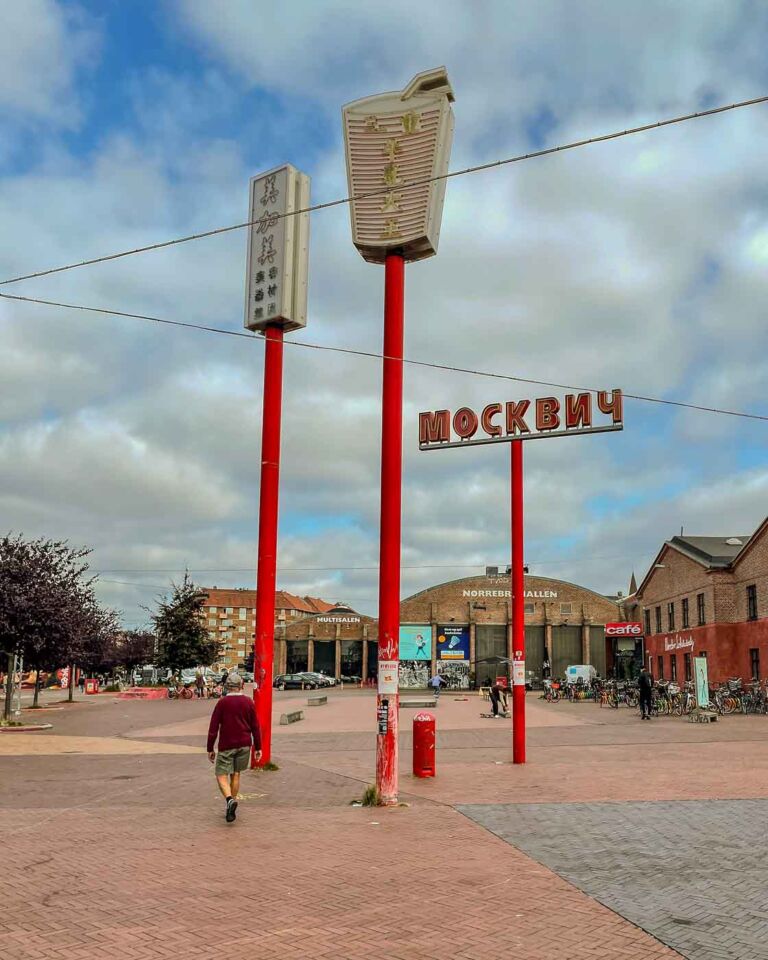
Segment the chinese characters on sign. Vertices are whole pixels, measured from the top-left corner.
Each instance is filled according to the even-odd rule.
[[[288,330],[306,326],[307,277],[309,214],[296,212],[309,206],[309,178],[288,165],[252,178],[250,186],[249,232],[245,316],[245,327],[262,332],[269,324],[277,324]]]
[[[445,188],[444,176],[447,171],[453,131],[453,116],[450,106],[453,95],[444,67],[418,75],[402,92],[368,97],[347,105],[343,112],[349,188],[355,199],[350,206],[352,222],[353,241],[365,259],[382,263],[388,250],[397,250],[408,260],[417,260],[433,255],[437,249]]]

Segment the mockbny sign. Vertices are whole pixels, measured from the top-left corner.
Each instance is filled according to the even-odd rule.
[[[623,430],[623,400],[621,390],[615,389],[611,391],[598,391],[593,406],[593,395],[589,392],[566,395],[561,403],[557,397],[549,397],[489,404],[479,413],[468,407],[461,407],[454,413],[447,409],[419,413],[419,448],[425,450],[505,442],[520,439],[537,439]],[[596,416],[601,414],[609,418],[609,422],[595,423]]]
[[[605,624],[605,635],[611,637],[643,637],[643,628],[641,623],[637,622],[616,622]]]
[[[306,327],[309,230],[309,212],[297,213],[309,206],[310,179],[289,164],[252,178],[250,182],[250,202],[245,313],[244,326],[250,330],[263,332],[268,325],[279,325],[286,331]]]
[[[370,96],[346,105],[342,110],[349,192],[353,199],[350,209],[353,243],[366,261],[383,264],[388,252],[396,252],[410,262],[433,256],[437,250],[454,123],[450,103],[455,99],[444,67],[417,74],[403,91]]]

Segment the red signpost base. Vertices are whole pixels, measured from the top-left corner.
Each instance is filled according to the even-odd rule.
[[[252,761],[252,766],[263,766],[271,761],[274,630],[278,523],[278,505],[282,396],[283,343],[284,332],[281,326],[271,325],[265,329],[265,357],[263,399],[257,586],[254,658],[254,701],[261,730],[262,754],[260,762]]]
[[[513,764],[523,764],[526,760],[525,700],[526,692],[525,682],[524,557],[523,478],[523,440],[511,442],[511,529],[512,537],[511,570],[513,659],[512,715],[513,719]]]
[[[398,799],[398,736],[399,696],[397,688],[397,662],[399,658],[399,626],[401,526],[403,352],[404,332],[404,257],[388,253],[385,263],[385,282],[382,419],[379,601],[379,664],[388,663],[387,675],[395,678],[386,686],[380,665],[377,710],[376,784],[381,803],[388,805],[396,804]]]

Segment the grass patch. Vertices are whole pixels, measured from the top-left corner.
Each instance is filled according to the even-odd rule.
[[[274,772],[279,770],[279,766],[275,763],[270,761],[265,764],[259,767],[255,767],[251,772],[256,773],[263,771]]]
[[[20,727],[25,725],[24,721],[19,721],[13,720],[7,721],[4,719],[0,719],[0,727]]]
[[[381,797],[378,788],[372,784],[367,787],[363,793],[362,800],[362,805],[368,807],[381,806]]]

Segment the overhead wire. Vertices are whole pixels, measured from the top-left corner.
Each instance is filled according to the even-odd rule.
[[[397,186],[399,192],[415,189],[436,181],[451,179],[525,161],[617,139],[685,122],[767,102],[768,96],[754,98],[661,120],[618,131],[577,140],[556,146],[467,167],[456,171],[411,180]],[[114,253],[100,256],[1,280],[0,285],[6,285],[107,262],[231,232],[249,227],[259,222],[253,219],[207,230]],[[385,194],[392,189],[386,186],[374,190],[312,205],[286,213],[277,215],[277,220],[330,208]]]
[[[253,334],[218,327],[87,305],[73,304],[33,297],[0,293],[2,299],[98,314],[139,320],[233,337],[248,339],[255,342],[263,342],[263,338]],[[601,392],[601,388],[581,386],[512,375],[408,358],[403,358],[402,362],[413,366],[482,377],[596,394]],[[768,415],[738,411],[623,391],[624,398],[644,402],[665,405],[740,418],[768,421]],[[399,359],[377,352],[286,339],[284,343],[291,346],[380,360]]]

